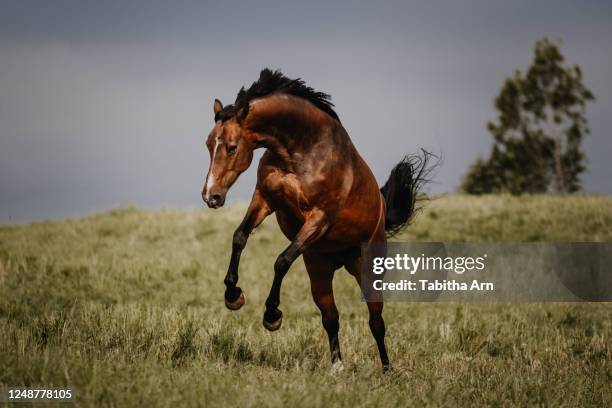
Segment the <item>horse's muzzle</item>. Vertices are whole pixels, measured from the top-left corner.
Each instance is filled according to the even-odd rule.
[[[225,201],[225,196],[218,194],[211,194],[207,195],[203,192],[202,197],[202,198],[209,208],[215,209],[223,206],[223,205]]]

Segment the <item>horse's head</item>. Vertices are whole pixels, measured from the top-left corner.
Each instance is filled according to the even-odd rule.
[[[216,119],[215,125],[208,137],[206,143],[211,159],[209,169],[202,194],[203,201],[211,208],[219,208],[224,204],[226,193],[241,173],[248,169],[253,159],[253,151],[256,146],[243,129],[241,124],[248,113],[248,106],[233,116],[224,120],[218,119],[224,105],[216,98],[213,106]]]

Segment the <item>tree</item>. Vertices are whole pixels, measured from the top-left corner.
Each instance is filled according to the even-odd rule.
[[[476,194],[497,192],[524,193],[549,192],[570,193],[580,190],[580,175],[585,169],[585,156],[580,147],[583,137],[590,132],[585,114],[586,103],[595,99],[593,95],[583,84],[580,66],[566,67],[557,43],[544,38],[536,43],[533,62],[524,75],[518,69],[513,76],[506,79],[499,94],[495,100],[495,107],[498,112],[497,121],[486,124],[494,139],[494,144],[489,158],[477,160],[470,168],[462,183],[462,189],[469,193]]]

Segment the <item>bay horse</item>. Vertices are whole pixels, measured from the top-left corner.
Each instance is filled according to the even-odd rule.
[[[225,106],[216,98],[214,104],[215,124],[206,141],[211,160],[201,197],[210,208],[219,208],[224,204],[226,194],[241,173],[248,169],[253,159],[253,151],[258,148],[266,149],[259,163],[256,186],[244,218],[233,234],[231,258],[225,280],[225,305],[231,310],[239,310],[245,303],[244,291],[237,286],[239,261],[250,234],[268,215],[275,213],[280,228],[291,243],[275,260],[273,281],[265,305],[263,324],[266,329],[273,331],[280,329],[283,315],[279,307],[282,281],[293,262],[302,254],[310,280],[312,296],[322,315],[322,323],[329,339],[332,367],[342,368],[339,342],[339,315],[334,300],[332,281],[335,271],[343,266],[360,284],[363,259],[360,243],[385,242],[388,234],[396,232],[408,223],[414,213],[416,196],[425,166],[422,160],[416,162],[407,156],[393,170],[384,187],[380,190],[372,172],[355,148],[334,109],[329,96],[309,87],[300,79],[289,79],[280,72],[264,69],[249,89],[241,88],[233,105]],[[384,371],[390,367],[385,343],[385,324],[382,316],[383,301],[368,301],[369,326],[376,342]]]

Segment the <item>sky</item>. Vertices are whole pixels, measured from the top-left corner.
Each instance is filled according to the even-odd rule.
[[[213,126],[213,99],[231,104],[240,86],[252,84],[263,67],[280,68],[288,77],[300,77],[316,89],[331,94],[342,123],[381,184],[404,154],[426,148],[444,158],[428,191],[435,194],[455,191],[471,162],[488,153],[493,143],[485,123],[496,118],[492,103],[504,79],[530,63],[535,41],[545,36],[562,41],[562,50],[569,64],[582,66],[585,83],[598,99],[586,109],[592,133],[584,141],[589,171],[582,177],[585,192],[612,194],[612,80],[612,3],[603,1],[468,1],[464,2],[354,1],[216,1],[56,1],[0,0],[0,222],[9,223],[80,216],[121,206],[203,208],[200,194],[210,159],[203,142]],[[229,192],[226,205],[247,202],[254,188],[256,161]]]

